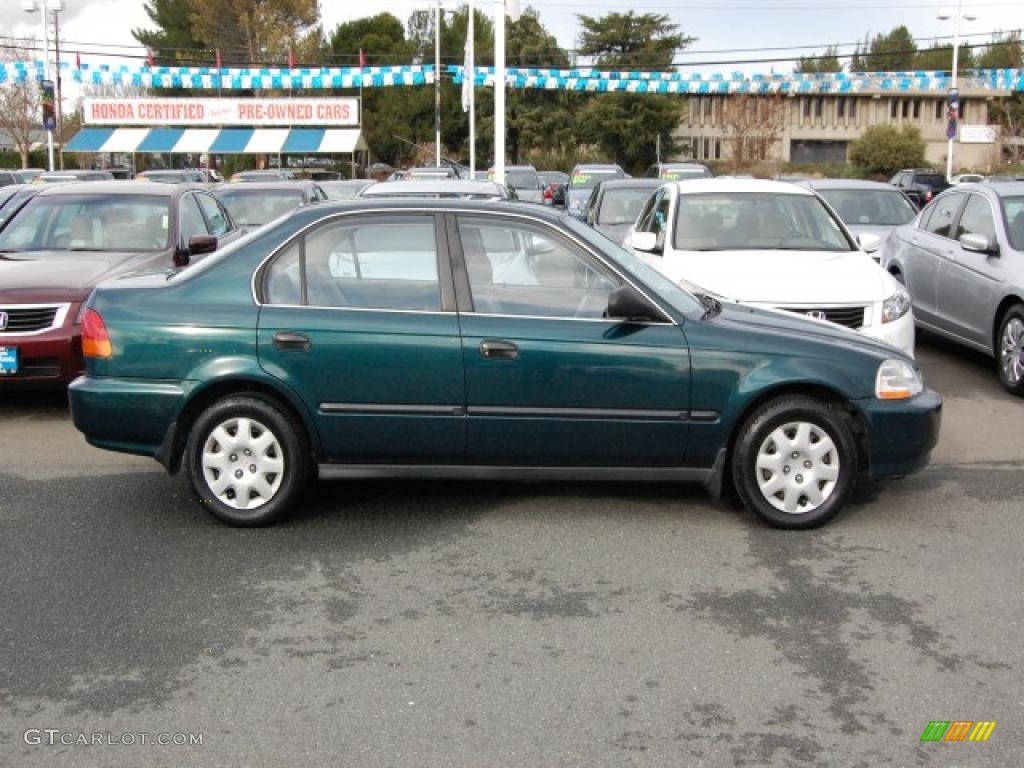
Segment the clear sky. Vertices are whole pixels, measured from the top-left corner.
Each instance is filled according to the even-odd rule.
[[[682,31],[699,39],[680,60],[706,62],[794,57],[815,51],[752,51],[759,48],[850,43],[905,23],[917,38],[952,34],[953,23],[935,18],[941,10],[950,11],[956,3],[938,3],[925,0],[747,0],[625,0],[538,0],[527,4],[539,10],[541,20],[564,47],[574,47],[579,28],[576,14],[599,15],[616,9],[669,14]],[[61,14],[62,36],[72,57],[76,41],[125,45],[135,43],[130,30],[149,25],[140,0],[64,0],[65,11]],[[978,17],[962,25],[964,34],[1024,28],[1024,0],[963,0],[964,11]],[[430,7],[430,0],[320,0],[325,30],[330,30],[339,22],[388,10],[404,21],[414,8]],[[41,34],[39,12],[32,14],[21,11],[21,0],[0,0],[0,35]],[[771,67],[788,72],[791,62],[755,64],[701,64],[700,71],[766,71]],[[477,0],[477,7],[493,16],[493,0]],[[96,61],[95,57],[83,55],[86,60]],[[449,8],[459,4],[448,0]]]

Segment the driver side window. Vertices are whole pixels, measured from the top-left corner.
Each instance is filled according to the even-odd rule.
[[[654,232],[654,220],[655,212],[664,196],[664,192],[659,190],[653,195],[649,199],[642,210],[638,219],[636,227],[637,231],[642,232]]]
[[[616,278],[588,254],[545,228],[523,223],[470,217],[459,218],[459,233],[470,284],[474,310],[480,313],[559,318],[601,319],[607,307],[609,293],[620,284]]]
[[[180,199],[179,220],[179,242],[182,250],[187,250],[190,239],[194,236],[209,234],[205,220],[193,195],[187,194]]]

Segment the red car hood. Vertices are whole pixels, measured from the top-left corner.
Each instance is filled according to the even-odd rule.
[[[0,255],[0,303],[35,303],[47,301],[80,301],[85,299],[97,283],[104,279],[162,263],[170,266],[169,259],[163,254],[149,253],[145,254],[78,252],[25,252]]]

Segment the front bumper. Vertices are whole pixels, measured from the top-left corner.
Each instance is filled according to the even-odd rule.
[[[908,475],[921,469],[928,464],[931,451],[938,442],[941,425],[942,397],[932,390],[927,389],[911,399],[896,401],[887,401],[874,398],[856,401],[867,422],[867,442],[870,477],[876,479]]]
[[[77,328],[58,327],[41,334],[29,335],[5,335],[0,332],[0,346],[19,348],[19,370],[17,374],[0,376],[0,389],[11,388],[29,388],[65,385],[84,371],[80,334]]]
[[[192,388],[192,382],[177,382],[123,379],[108,377],[80,376],[69,385],[69,404],[73,423],[90,444],[104,449],[153,457],[157,456],[167,434],[176,421]]]
[[[913,311],[908,311],[904,316],[890,323],[867,325],[860,329],[861,333],[885,342],[899,349],[909,356],[914,357],[915,339],[915,325]]]

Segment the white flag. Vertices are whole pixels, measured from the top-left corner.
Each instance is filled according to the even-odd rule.
[[[461,98],[463,112],[468,112],[473,95],[474,81],[475,77],[471,61],[472,57],[469,37],[467,34],[464,57],[463,78]]]

